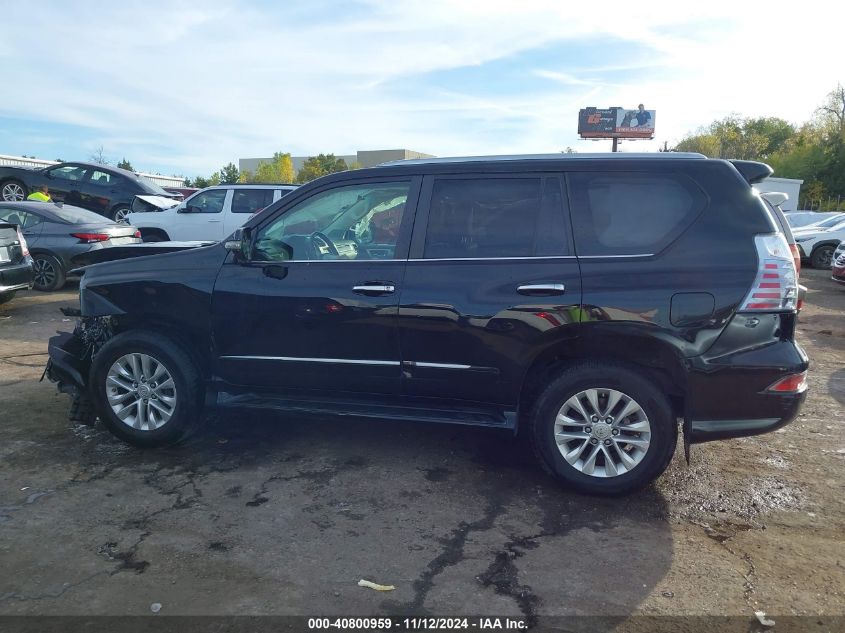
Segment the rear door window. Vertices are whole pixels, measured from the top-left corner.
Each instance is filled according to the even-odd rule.
[[[233,196],[231,208],[233,213],[246,213],[253,214],[271,204],[273,200],[274,190],[270,189],[242,189],[238,188],[233,190]]]
[[[551,256],[569,254],[567,237],[559,178],[530,177],[516,178],[501,177],[497,178],[435,178],[432,189],[423,257],[427,259],[458,259]]]
[[[706,203],[704,195],[695,183],[685,175],[670,173],[620,172],[572,172],[568,176],[571,209],[577,254],[581,256],[626,256],[656,254],[664,249],[679,236],[701,213]]]

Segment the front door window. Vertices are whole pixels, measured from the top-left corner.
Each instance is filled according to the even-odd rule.
[[[373,260],[393,259],[409,191],[409,183],[360,184],[341,187],[319,193],[305,200],[261,229],[255,238],[253,259],[258,261]]]

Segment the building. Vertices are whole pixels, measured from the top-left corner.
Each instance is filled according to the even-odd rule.
[[[385,150],[361,150],[353,155],[335,155],[336,158],[343,159],[350,167],[353,163],[357,163],[364,167],[372,167],[388,161],[425,158],[433,158],[433,155],[405,149],[389,149]],[[255,173],[260,163],[273,161],[272,157],[265,158],[239,158],[239,170]],[[297,173],[311,156],[291,156],[294,169]]]
[[[787,194],[789,198],[781,207],[783,211],[794,211],[798,209],[800,190],[803,180],[786,178],[770,177],[754,185],[754,188],[761,193],[778,192]]]
[[[58,161],[30,158],[20,156],[4,155],[0,155],[0,166],[20,166],[27,167],[42,168],[58,164]],[[136,172],[142,179],[153,183],[163,187],[182,187],[184,184],[184,178],[180,177],[166,176],[158,174],[152,174]]]

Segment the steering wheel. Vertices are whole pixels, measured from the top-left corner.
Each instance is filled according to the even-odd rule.
[[[330,255],[339,256],[338,250],[330,238],[321,232],[317,231],[317,232],[312,233],[310,237],[312,245],[318,255],[322,256],[327,254]]]

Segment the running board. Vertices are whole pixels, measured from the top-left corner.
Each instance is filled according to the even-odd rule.
[[[516,414],[491,405],[469,405],[415,404],[416,406],[397,404],[383,404],[366,401],[355,401],[339,399],[311,399],[251,393],[239,394],[219,392],[217,398],[217,406],[226,409],[234,409],[243,408],[312,414],[376,419],[442,423],[513,429],[516,425]]]

